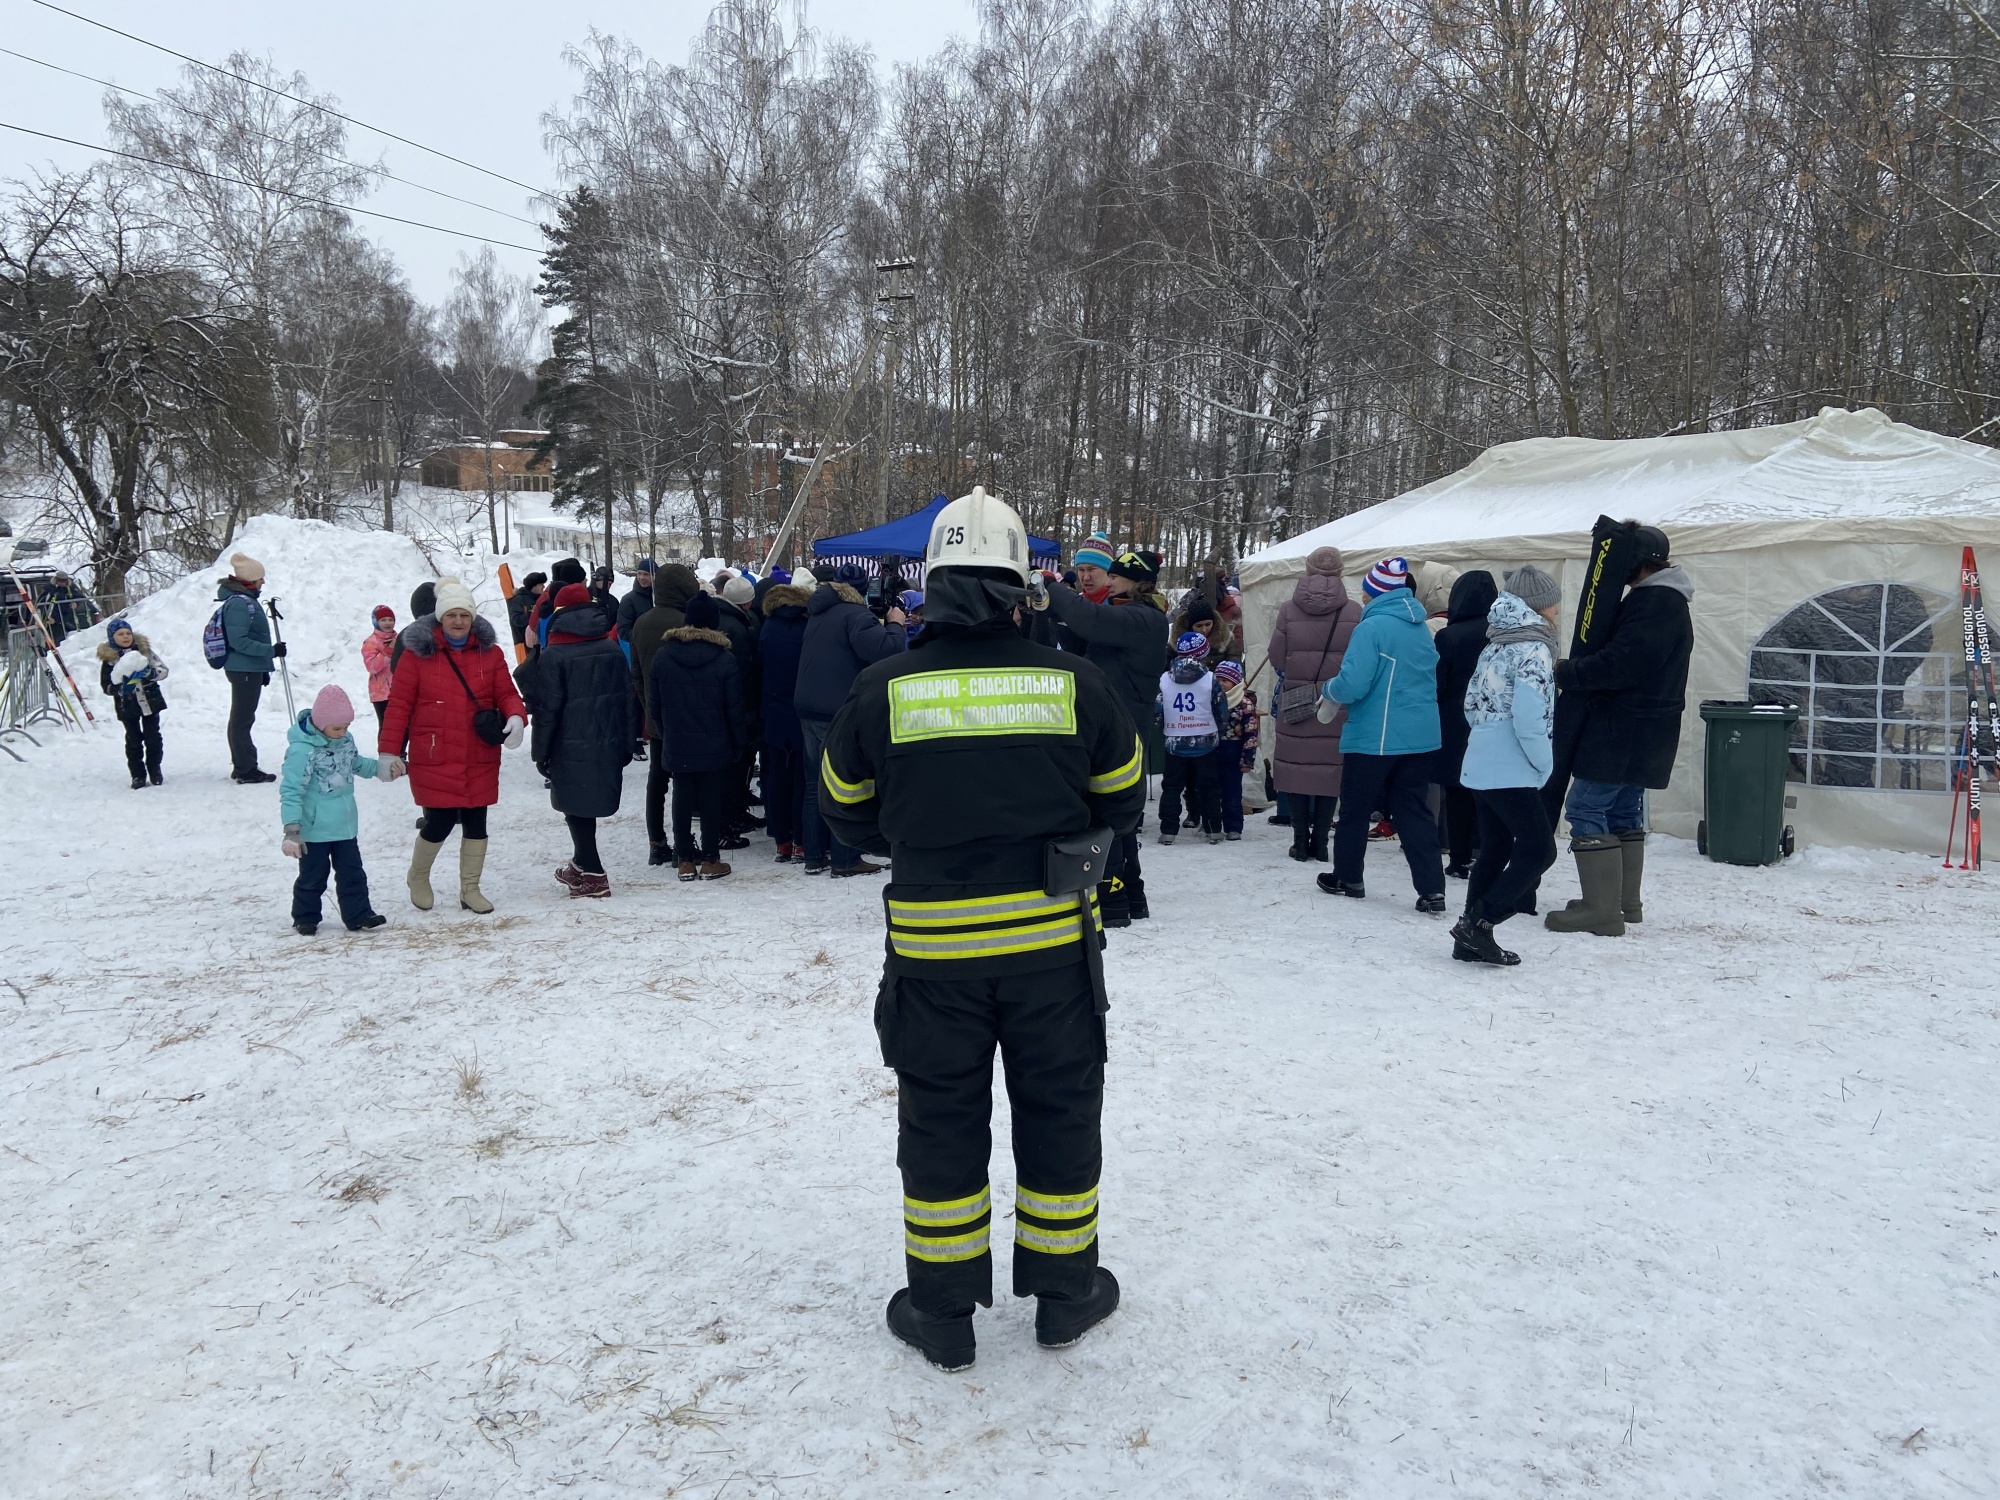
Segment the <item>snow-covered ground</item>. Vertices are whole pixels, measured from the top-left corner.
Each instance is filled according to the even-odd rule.
[[[881,1307],[902,1276],[893,1089],[868,1025],[881,951],[879,885],[808,879],[756,842],[728,881],[686,886],[645,865],[635,766],[626,811],[602,834],[614,899],[570,902],[550,876],[566,841],[529,765],[509,755],[487,876],[496,916],[411,910],[401,888],[413,817],[405,784],[360,787],[363,845],[386,930],[292,935],[274,789],[228,783],[220,679],[198,660],[207,586],[194,580],[137,612],[171,664],[165,788],[128,791],[114,727],[52,737],[0,776],[0,1491],[40,1496],[1245,1495],[1967,1496],[2000,1494],[2000,1026],[1993,882],[1917,856],[1809,849],[1779,869],[1734,870],[1655,840],[1645,924],[1620,941],[1509,929],[1526,962],[1506,973],[1452,963],[1442,923],[1415,914],[1392,848],[1371,851],[1369,901],[1325,899],[1261,819],[1240,845],[1147,847],[1155,920],[1115,936],[1102,1252],[1127,1289],[1117,1317],[1060,1355],[1032,1345],[1032,1305],[1005,1299],[982,1317],[975,1369],[943,1376],[882,1330]],[[396,542],[268,538],[262,554],[289,609],[302,697],[335,673],[359,699],[366,604],[407,600]],[[274,683],[258,738],[276,765],[284,700]],[[993,1164],[996,1202],[1012,1197],[1004,1143]]]

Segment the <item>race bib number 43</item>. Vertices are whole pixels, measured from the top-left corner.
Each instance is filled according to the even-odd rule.
[[[1077,729],[1074,676],[1066,672],[1023,668],[919,673],[896,677],[889,685],[891,742],[899,744],[945,737],[1024,734],[1073,735]]]

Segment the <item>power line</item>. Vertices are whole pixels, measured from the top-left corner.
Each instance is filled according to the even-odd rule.
[[[156,95],[133,89],[6,47],[0,47],[0,53],[139,99],[158,104],[164,102]],[[539,222],[405,178],[383,167],[369,168],[391,181],[539,229]],[[322,159],[354,166],[347,158],[324,152],[313,152]],[[263,139],[283,143],[283,138],[251,129],[249,133]],[[201,116],[212,123],[213,117]]]
[[[45,0],[31,0],[34,4],[207,70],[234,79],[291,101],[330,115],[347,123],[523,189],[538,196],[546,196],[544,190],[356,118],[312,100],[303,98],[255,79],[212,64]]]
[[[541,256],[546,247],[524,245],[383,212],[341,203],[179,163],[170,162],[0,121],[0,128],[126,159],[173,171],[181,171],[343,213],[358,214]]]

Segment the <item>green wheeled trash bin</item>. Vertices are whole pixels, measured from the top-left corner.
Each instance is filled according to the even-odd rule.
[[[1703,817],[1697,829],[1698,850],[1715,861],[1743,865],[1769,865],[1794,852],[1793,832],[1784,820],[1791,728],[1801,715],[1798,706],[1709,699],[1698,706],[1706,728]]]

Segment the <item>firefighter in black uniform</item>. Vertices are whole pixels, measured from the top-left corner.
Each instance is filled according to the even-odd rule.
[[[1037,1341],[1050,1348],[1072,1343],[1118,1306],[1118,1282],[1096,1262],[1106,1010],[1095,894],[1113,838],[1135,827],[1145,799],[1143,748],[1130,717],[1096,666],[1024,639],[1016,623],[1027,592],[1027,532],[1013,510],[978,488],[939,512],[928,544],[924,636],[912,650],[864,669],[831,727],[820,769],[820,805],[840,841],[892,858],[885,971],[874,1017],[886,1065],[897,1069],[907,1284],[887,1305],[890,1330],[946,1370],[974,1361],[973,1307],[992,1303],[990,1120],[994,1047],[1002,1053],[1014,1123],[1014,1295],[1038,1297]]]

